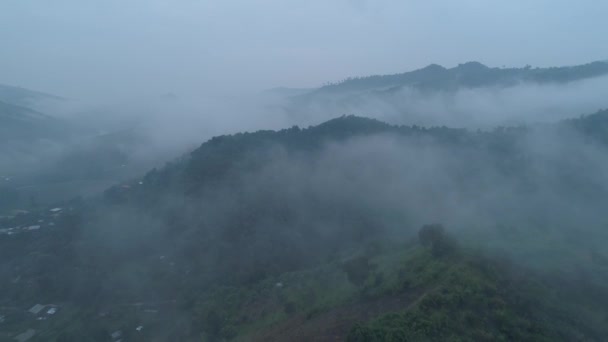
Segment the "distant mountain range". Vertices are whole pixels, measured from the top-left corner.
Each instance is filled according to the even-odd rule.
[[[13,140],[24,141],[35,139],[50,139],[60,137],[67,129],[64,123],[44,113],[39,109],[49,104],[66,101],[62,97],[18,87],[0,84],[0,142],[13,141]]]
[[[66,128],[62,122],[49,116],[32,109],[9,103],[0,101],[0,142],[12,140],[22,140],[58,138]]]
[[[454,90],[460,88],[472,88],[496,86],[512,86],[523,82],[544,83],[564,83],[602,76],[608,74],[608,62],[598,61],[582,65],[562,67],[538,68],[532,68],[528,66],[523,68],[503,68],[489,67],[478,62],[468,62],[452,68],[448,68],[435,64],[414,71],[390,75],[379,75],[350,78],[338,83],[330,84],[314,90],[307,95],[311,96],[326,93],[335,93],[351,91],[392,90],[403,87],[414,87],[423,90]]]
[[[133,169],[140,171],[140,166],[130,162],[129,153],[142,143],[138,134],[129,129],[98,135],[95,123],[86,122],[82,124],[72,119],[66,119],[47,114],[56,112],[69,101],[61,97],[17,87],[0,85],[0,180],[0,197],[8,198],[10,194],[18,194],[19,200],[14,203],[24,207],[29,202],[44,203],[66,197],[71,197],[88,194],[99,191],[118,180],[134,173]],[[3,206],[0,200],[0,212]]]
[[[372,117],[397,124],[412,124],[428,126],[445,125],[456,127],[490,127],[540,121],[548,122],[565,118],[573,112],[591,112],[608,106],[608,102],[602,92],[604,76],[608,75],[608,62],[598,61],[577,66],[534,68],[528,66],[521,68],[501,68],[489,67],[478,62],[469,62],[450,68],[434,64],[418,70],[396,74],[349,78],[343,81],[312,89],[299,89],[277,88],[270,91],[283,100],[280,108],[297,124],[309,124],[320,122],[339,115],[352,114]]]
[[[65,101],[66,99],[59,96],[54,95],[18,87],[0,84],[0,101],[1,101],[21,106],[29,106],[39,101]]]

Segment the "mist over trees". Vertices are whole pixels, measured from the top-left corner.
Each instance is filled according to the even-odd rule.
[[[582,113],[595,111],[607,105],[601,90],[606,87],[606,62],[599,61],[582,65],[567,67],[533,68],[528,66],[523,68],[505,68],[489,67],[477,62],[468,62],[449,69],[435,64],[413,71],[399,74],[353,78],[287,97],[283,106],[284,110],[293,119],[302,122],[327,119],[329,115],[353,114],[376,118],[395,124],[460,127],[489,129],[498,126],[512,126],[530,123],[547,122],[570,118],[574,112]]]
[[[0,341],[37,342],[230,342],[581,341],[608,341],[608,220],[605,213],[608,200],[608,45],[604,44],[607,2],[595,1],[410,1],[386,0],[228,1],[110,0],[98,1],[0,1]]]
[[[503,267],[490,261],[482,267],[475,264],[475,252],[511,260],[532,279],[584,272],[584,280],[576,285],[559,279],[560,291],[573,300],[581,285],[603,292],[602,245],[605,234],[601,204],[608,195],[604,176],[608,164],[604,154],[608,113],[598,113],[548,125],[494,129],[490,131],[394,126],[372,119],[346,116],[312,127],[219,136],[209,140],[193,152],[133,180],[111,187],[100,198],[62,203],[58,215],[43,211],[17,215],[2,225],[16,227],[0,236],[2,245],[4,306],[18,306],[21,301],[61,303],[66,313],[84,310],[112,314],[94,323],[85,317],[74,321],[53,321],[60,330],[42,326],[44,338],[87,336],[86,329],[95,329],[101,336],[121,327],[115,319],[151,324],[146,333],[181,339],[231,339],[243,334],[259,334],[245,328],[275,311],[238,317],[235,313],[271,299],[269,289],[290,291],[292,298],[280,298],[287,320],[305,314],[310,322],[330,308],[316,285],[319,280],[343,287],[338,303],[361,295],[364,304],[392,293],[415,296],[416,291],[426,292],[439,280],[464,266],[471,275],[458,278],[461,286],[504,286],[512,280],[488,274],[478,279],[475,272],[496,272]],[[529,339],[603,334],[602,324],[591,321],[565,323],[551,315],[554,324],[525,328],[526,322],[504,318],[503,332],[472,325],[466,336],[508,336]],[[532,284],[517,286],[500,295],[507,311],[520,312],[516,297],[522,295],[529,300],[538,300]],[[429,330],[410,330],[407,335],[445,337],[461,334],[438,326]],[[441,296],[438,302],[420,305],[420,315],[434,307],[457,311],[458,303]],[[593,307],[600,314],[601,297],[583,297],[570,314]],[[377,325],[342,331],[356,341],[375,329],[386,329],[381,321]],[[555,303],[550,295],[539,311],[527,317],[536,325]],[[132,302],[151,307],[129,313],[119,308]],[[410,264],[394,280],[390,269]],[[20,227],[30,227],[37,222],[43,227],[24,233]],[[177,315],[179,323],[162,319],[166,314]],[[227,296],[236,296],[232,304],[220,305]],[[306,303],[306,290],[319,292]],[[145,309],[161,312],[145,319]],[[404,249],[411,261],[401,265]],[[404,324],[418,318],[405,316]],[[417,239],[425,249],[415,248]],[[432,273],[414,276],[424,270]],[[414,284],[409,277],[420,277]],[[476,245],[480,252],[470,251]]]

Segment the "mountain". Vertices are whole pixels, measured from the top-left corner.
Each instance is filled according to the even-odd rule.
[[[63,98],[58,96],[36,91],[31,90],[23,88],[0,84],[0,101],[1,101],[23,107],[34,106],[38,103],[47,101],[50,102],[61,102],[67,100]]]
[[[324,86],[315,90],[309,95],[325,93],[335,93],[351,91],[393,90],[400,87],[413,87],[428,91],[447,90],[454,90],[460,88],[472,88],[494,86],[511,86],[524,82],[531,82],[540,84],[547,83],[564,83],[602,76],[608,74],[608,62],[598,61],[583,65],[563,67],[539,68],[526,67],[522,68],[492,68],[477,62],[467,62],[450,69],[434,64],[421,69],[400,74],[351,78],[341,82]]]
[[[501,68],[489,67],[477,62],[468,62],[449,69],[435,63],[419,70],[393,75],[381,75],[352,78],[297,94],[285,95],[278,109],[289,117],[292,122],[307,124],[346,114],[352,114],[376,118],[390,123],[427,126],[446,125],[454,127],[487,128],[502,125],[512,126],[523,123],[546,122],[557,121],[568,117],[574,112],[591,112],[608,106],[602,91],[606,86],[608,62],[595,62],[577,66],[542,68]]]
[[[20,140],[24,141],[31,140],[59,138],[66,128],[62,122],[49,116],[28,108],[0,101],[0,142],[6,142],[12,140]]]
[[[67,133],[67,124],[44,113],[42,109],[54,103],[60,103],[66,100],[57,96],[13,86],[3,85],[0,84],[0,142],[15,141],[49,140],[59,139]]]
[[[73,121],[58,119],[27,107],[20,106],[0,101],[0,199],[0,214],[5,210],[14,207],[26,209],[33,204],[46,204],[78,196],[86,196],[100,192],[109,186],[123,179],[139,174],[154,165],[157,160],[136,154],[147,142],[141,135],[128,129],[101,135],[92,134],[92,129],[75,125]]]
[[[537,341],[606,340],[608,312],[608,261],[603,204],[608,198],[606,144],[608,110],[551,124],[504,127],[483,131],[434,127],[398,126],[371,119],[346,115],[311,127],[218,136],[163,167],[108,189],[101,198],[69,201],[0,219],[0,315],[4,319],[0,338],[11,338],[32,328],[39,340],[176,340],[317,341],[500,340]]]

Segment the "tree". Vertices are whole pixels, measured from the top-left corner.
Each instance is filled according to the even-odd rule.
[[[454,240],[445,233],[444,227],[440,224],[429,224],[423,226],[419,231],[418,236],[421,244],[426,247],[430,247],[432,252],[434,256],[438,257],[450,255],[454,252],[456,248],[456,244]]]

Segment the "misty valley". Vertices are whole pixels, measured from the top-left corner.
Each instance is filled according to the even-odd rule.
[[[74,100],[13,86],[0,86],[0,341],[487,341],[606,341],[608,337],[608,146],[608,110],[605,96],[608,62],[600,61],[576,66],[545,68],[494,68],[472,61],[449,69],[438,65],[400,74],[354,78],[312,89],[276,88],[261,93],[259,101],[246,102],[239,115],[215,122],[193,121],[179,95],[170,94],[148,99],[144,109],[74,105]],[[205,116],[205,110],[227,113],[229,108],[212,106],[195,108]]]

